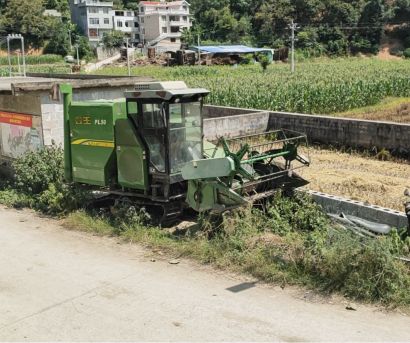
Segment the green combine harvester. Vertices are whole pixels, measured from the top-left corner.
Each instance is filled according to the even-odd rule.
[[[146,209],[157,223],[167,224],[177,220],[186,208],[191,208],[198,212],[221,212],[270,197],[279,189],[289,190],[306,185],[307,181],[295,174],[296,169],[309,165],[309,160],[297,152],[299,144],[306,144],[306,136],[293,132],[280,130],[230,139],[220,138],[214,142],[204,141],[202,108],[204,99],[209,90],[187,88],[184,82],[153,82],[136,84],[134,91],[126,92],[124,99],[80,102],[73,102],[71,84],[60,85],[60,89],[64,96],[64,132],[65,176],[67,181],[87,185],[100,193],[99,202],[127,202]]]

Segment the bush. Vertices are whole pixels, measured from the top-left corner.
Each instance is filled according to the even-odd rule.
[[[37,151],[27,153],[18,159],[12,164],[15,172],[14,183],[14,188],[18,193],[10,189],[2,193],[3,200],[0,196],[0,202],[8,205],[19,206],[20,203],[49,214],[63,214],[82,207],[90,198],[89,192],[76,185],[69,185],[64,182],[64,165],[63,150],[59,147],[54,146],[50,147],[46,147]]]
[[[258,60],[264,72],[267,68],[271,63],[271,62],[266,54],[261,54],[258,56]]]
[[[390,49],[390,54],[394,56],[401,57],[402,57],[404,52],[403,51],[403,50],[397,47]]]
[[[403,55],[405,58],[409,59],[410,57],[410,48],[406,48],[408,49],[404,50]]]
[[[124,46],[124,40],[125,36],[123,32],[121,31],[113,31],[109,33],[104,33],[102,40],[103,45],[108,49],[113,48],[119,48],[123,46]]]
[[[13,164],[13,168],[15,172],[15,184],[17,189],[27,194],[33,195],[37,195],[47,190],[51,184],[61,187],[63,181],[64,171],[64,165],[63,150],[59,147],[53,146],[51,147],[46,147],[37,151],[27,153],[16,160]]]

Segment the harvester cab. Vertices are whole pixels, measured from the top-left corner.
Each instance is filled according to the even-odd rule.
[[[305,185],[306,181],[297,175],[293,170],[309,164],[309,160],[298,153],[298,146],[306,142],[306,136],[282,130],[232,139],[221,138],[213,142],[204,141],[202,108],[204,97],[210,92],[206,89],[188,88],[184,82],[151,82],[136,84],[134,90],[126,92],[123,99],[80,102],[72,102],[72,90],[70,85],[61,85],[60,89],[64,95],[64,133],[65,175],[67,181],[97,187],[107,193],[103,200],[124,201],[146,208],[161,223],[172,221],[179,217],[185,207],[190,207],[199,212],[206,211],[221,212],[272,195],[278,188],[291,189]]]

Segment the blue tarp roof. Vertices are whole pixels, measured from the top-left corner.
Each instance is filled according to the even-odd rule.
[[[269,49],[257,48],[248,47],[243,45],[222,45],[220,46],[201,46],[199,47],[201,51],[211,53],[247,53],[266,52],[271,52],[271,50]],[[193,46],[192,48],[196,50],[198,50],[198,46]]]

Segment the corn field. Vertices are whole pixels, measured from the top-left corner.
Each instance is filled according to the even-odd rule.
[[[375,58],[352,58],[348,59],[323,60],[299,63],[295,74],[291,74],[287,64],[273,64],[264,73],[259,65],[246,66],[180,67],[167,68],[154,66],[134,67],[131,72],[137,76],[151,76],[159,80],[184,80],[189,86],[207,88],[212,91],[206,102],[213,104],[228,106],[322,114],[346,111],[355,108],[376,104],[386,97],[410,97],[410,61],[403,60],[393,61],[382,61]],[[100,74],[113,74],[124,75],[128,71],[123,67],[108,67],[99,71]]]
[[[63,57],[59,55],[50,54],[47,54],[43,55],[29,55],[25,57],[26,63],[28,65],[48,64],[57,63],[62,63],[64,62]],[[8,65],[8,57],[6,56],[0,56],[0,65]],[[14,55],[12,56],[11,57],[11,64],[16,65],[18,61],[18,57]],[[20,55],[20,63],[22,63],[22,58]]]
[[[59,73],[66,74],[71,72],[70,65],[66,64],[62,63],[64,64],[58,64],[28,65],[26,66],[26,70],[27,72],[38,73],[46,73],[55,74]],[[4,65],[0,65],[0,77],[5,77],[9,76],[9,67]],[[13,74],[18,72],[18,67],[16,66],[12,66],[12,70]]]

